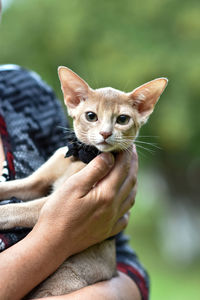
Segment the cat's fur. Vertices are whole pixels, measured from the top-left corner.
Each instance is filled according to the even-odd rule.
[[[67,106],[69,115],[73,118],[74,130],[79,140],[86,144],[93,145],[101,151],[118,151],[128,149],[134,141],[138,134],[140,128],[147,120],[160,96],[164,90],[167,84],[167,78],[159,78],[149,82],[137,88],[131,92],[127,93],[108,87],[94,90],[83,80],[77,75],[69,69],[65,67],[59,67],[59,76],[66,106]],[[46,194],[51,185],[55,189],[63,183],[69,177],[84,167],[83,162],[64,157],[67,151],[67,146],[56,151],[54,155],[42,166],[35,172],[27,178],[4,183],[0,183],[0,199],[2,200],[14,196],[25,201],[24,203],[12,204],[0,206],[0,229],[7,229],[17,226],[32,227],[37,221],[40,210],[45,202],[49,198]],[[66,294],[98,281],[109,279],[116,274],[115,246],[113,240],[107,240],[100,244],[89,248],[81,253],[71,257],[53,274],[32,291],[26,298],[34,298],[43,297],[51,295],[59,295]]]

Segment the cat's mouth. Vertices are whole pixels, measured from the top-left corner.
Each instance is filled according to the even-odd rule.
[[[115,146],[105,141],[104,141],[97,143],[95,146],[96,148],[102,152],[110,152],[114,150],[115,150]]]
[[[111,145],[105,141],[104,141],[102,142],[97,143],[97,145]]]

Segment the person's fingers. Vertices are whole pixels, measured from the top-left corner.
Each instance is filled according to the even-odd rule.
[[[122,217],[125,214],[131,209],[135,202],[136,193],[137,189],[137,185],[136,184],[126,199],[121,205],[119,209],[118,215],[120,216],[118,217]]]
[[[118,191],[118,190],[125,179],[126,178],[129,171],[131,159],[131,154],[132,150],[128,151],[125,151],[117,153],[115,159],[115,164],[113,170],[106,176],[105,180],[102,184],[102,188],[106,190],[108,193],[114,190],[114,191]],[[108,184],[109,182],[109,186]]]
[[[129,211],[119,219],[115,224],[111,232],[110,236],[113,236],[124,230],[128,224],[130,215],[130,212]]]
[[[138,162],[138,160],[137,156],[135,152],[133,152],[131,161],[130,166],[129,172],[125,180],[121,186],[119,191],[118,194],[119,204],[121,201],[121,204],[123,200],[127,198],[133,187],[136,185],[137,181]]]
[[[114,164],[114,158],[112,154],[110,153],[103,153],[99,155],[94,159],[80,171],[76,174],[73,176],[73,180],[76,180],[76,182],[80,188],[79,190],[80,190],[81,195],[78,196],[82,197],[85,196],[92,188],[92,187],[104,177],[106,176],[113,166]]]

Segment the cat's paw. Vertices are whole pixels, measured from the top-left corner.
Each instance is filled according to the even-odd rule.
[[[10,194],[9,191],[9,182],[0,182],[0,201],[7,199],[9,199]]]
[[[12,204],[9,204],[5,205],[0,205],[0,229],[3,230],[9,229],[14,227],[19,226],[19,219],[17,215],[15,213],[14,208]]]

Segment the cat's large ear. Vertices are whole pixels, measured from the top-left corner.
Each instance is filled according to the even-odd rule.
[[[63,90],[64,99],[66,106],[70,109],[72,109],[76,107],[79,103],[87,98],[90,88],[86,82],[78,76],[78,75],[68,68],[61,65],[58,69],[58,73],[61,84],[62,92]]]
[[[153,111],[155,105],[159,99],[164,90],[167,85],[168,81],[167,78],[160,78],[153,80],[142,85],[134,90],[130,93],[128,95],[129,97],[132,101],[133,105],[137,110],[141,118],[141,123],[145,123],[148,119],[148,118]]]

